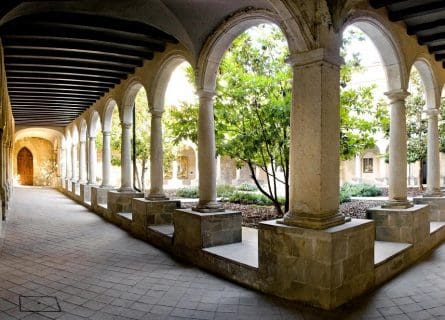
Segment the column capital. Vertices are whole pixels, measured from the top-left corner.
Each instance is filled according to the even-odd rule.
[[[333,53],[329,51],[324,48],[320,48],[299,53],[294,53],[289,56],[286,61],[289,64],[293,67],[301,67],[322,62],[326,62],[335,66],[339,67],[344,64],[344,59],[337,54]]]
[[[129,129],[132,127],[132,123],[122,122],[121,123],[122,128]]]
[[[393,90],[383,93],[387,96],[391,103],[394,103],[400,101],[405,101],[405,100],[410,94],[407,90],[403,89],[395,89],[397,90]]]
[[[212,99],[216,94],[217,93],[213,90],[199,89],[197,91],[197,95],[201,98],[205,98]]]
[[[161,118],[164,112],[164,110],[154,109],[150,109],[150,112],[153,117]]]
[[[102,131],[103,136],[110,136],[111,134],[111,132],[109,131]]]
[[[424,113],[428,115],[430,118],[437,117],[439,114],[439,110],[435,108],[428,108],[424,110]]]

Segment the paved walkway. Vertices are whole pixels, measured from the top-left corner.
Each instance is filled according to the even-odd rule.
[[[180,263],[161,251],[141,241],[135,239],[54,190],[34,188],[16,188],[6,227],[6,235],[0,257],[0,320],[15,319],[90,319],[114,320],[145,319],[395,319],[445,319],[445,244],[409,270],[365,297],[357,300],[334,312],[325,312],[299,306],[266,296],[224,280],[191,266]]]

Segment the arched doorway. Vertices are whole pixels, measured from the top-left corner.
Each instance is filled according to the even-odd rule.
[[[17,156],[17,172],[19,176],[20,181],[19,181],[21,185],[33,185],[33,156],[31,152],[25,147],[19,151],[19,152]]]

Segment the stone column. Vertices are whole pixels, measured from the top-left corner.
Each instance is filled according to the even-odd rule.
[[[79,182],[81,183],[85,183],[87,179],[86,178],[86,141],[80,141],[80,145],[79,160]]]
[[[88,184],[93,185],[97,184],[96,183],[96,165],[97,159],[96,161],[97,156],[96,145],[96,137],[94,136],[90,136],[89,139],[89,161],[88,168],[89,166],[88,177]]]
[[[102,164],[102,183],[101,187],[110,187],[111,185],[110,178],[111,180],[111,152],[110,141],[111,133],[107,131],[102,131],[103,135]]]
[[[289,60],[293,67],[293,97],[291,113],[290,170],[290,202],[289,212],[285,215],[283,224],[313,229],[323,229],[344,223],[346,218],[338,213],[339,201],[339,155],[340,147],[339,143],[340,129],[339,94],[339,72],[342,61],[338,54],[332,54],[323,49],[318,49],[311,51],[292,55]]]
[[[397,208],[402,209],[411,207],[412,205],[407,199],[407,138],[406,125],[405,100],[409,93],[405,90],[395,90],[385,93],[390,101],[391,106],[390,129],[389,162],[389,198],[387,203],[381,207],[388,208]]]
[[[131,148],[131,137],[132,133],[131,129],[132,127],[132,123],[121,122],[122,131],[121,154],[121,186],[118,191],[121,192],[133,192],[132,181],[132,171]]]
[[[67,146],[65,150],[66,154],[65,161],[66,159],[66,179],[71,180],[72,178],[72,170],[71,157],[70,155],[71,151],[69,146]]]
[[[430,108],[426,110],[428,117],[428,136],[427,159],[427,189],[426,196],[435,196],[440,197],[442,194],[440,188],[440,160],[439,141],[438,122],[438,118],[439,110],[434,108]]]
[[[215,92],[200,90],[198,92],[200,105],[199,106],[198,137],[198,157],[199,179],[199,192],[200,196],[198,205],[193,210],[201,212],[213,212],[224,211],[221,205],[216,201],[216,157],[215,134],[214,122],[213,99]]]
[[[76,144],[72,144],[72,154],[71,158],[72,170],[72,180],[75,181],[77,180],[76,164],[77,160],[77,146]]]
[[[164,195],[163,185],[163,151],[162,128],[162,115],[163,111],[156,110],[152,109],[151,112],[151,126],[150,149],[150,192],[146,199],[153,200],[164,200],[168,198]]]

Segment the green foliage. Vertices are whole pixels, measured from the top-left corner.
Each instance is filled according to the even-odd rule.
[[[231,185],[227,185],[226,184],[222,185],[217,185],[217,195],[218,197],[227,198],[231,196],[233,192],[237,191],[236,190],[236,187]]]
[[[121,138],[122,132],[119,115],[119,111],[116,105],[115,107],[112,114],[111,121],[111,133],[110,137],[111,157],[111,164],[114,166],[120,166],[121,164]]]
[[[199,191],[197,187],[183,187],[185,188],[181,188],[176,191],[176,195],[177,197],[190,198],[199,198]]]
[[[247,182],[243,183],[237,187],[238,190],[243,191],[258,191],[258,189],[256,185],[249,183],[245,183]]]
[[[371,197],[380,196],[382,193],[381,189],[380,189],[374,185],[366,184],[367,183],[356,184],[344,183],[341,188],[340,191],[341,197],[366,197]]]
[[[361,62],[360,57],[357,53],[347,54],[349,45],[353,42],[361,42],[365,40],[364,34],[359,30],[355,28],[351,28],[344,34],[341,55],[345,60],[345,64],[341,67],[340,74],[341,93],[340,94],[340,156],[342,160],[348,160],[361,153],[365,150],[374,146],[375,142],[375,136],[378,131],[389,132],[389,109],[386,103],[382,99],[377,103],[374,102],[374,95],[375,85],[354,88],[349,86],[353,73],[364,71]]]
[[[250,204],[266,206],[274,205],[274,203],[268,198],[262,194],[255,193],[249,192],[236,191],[231,194],[231,195],[228,200],[233,203],[246,204]],[[281,205],[284,201],[284,199],[280,197],[279,202]]]
[[[347,202],[350,202],[351,200],[351,198],[350,194],[343,190],[340,190],[339,201],[340,204]]]

